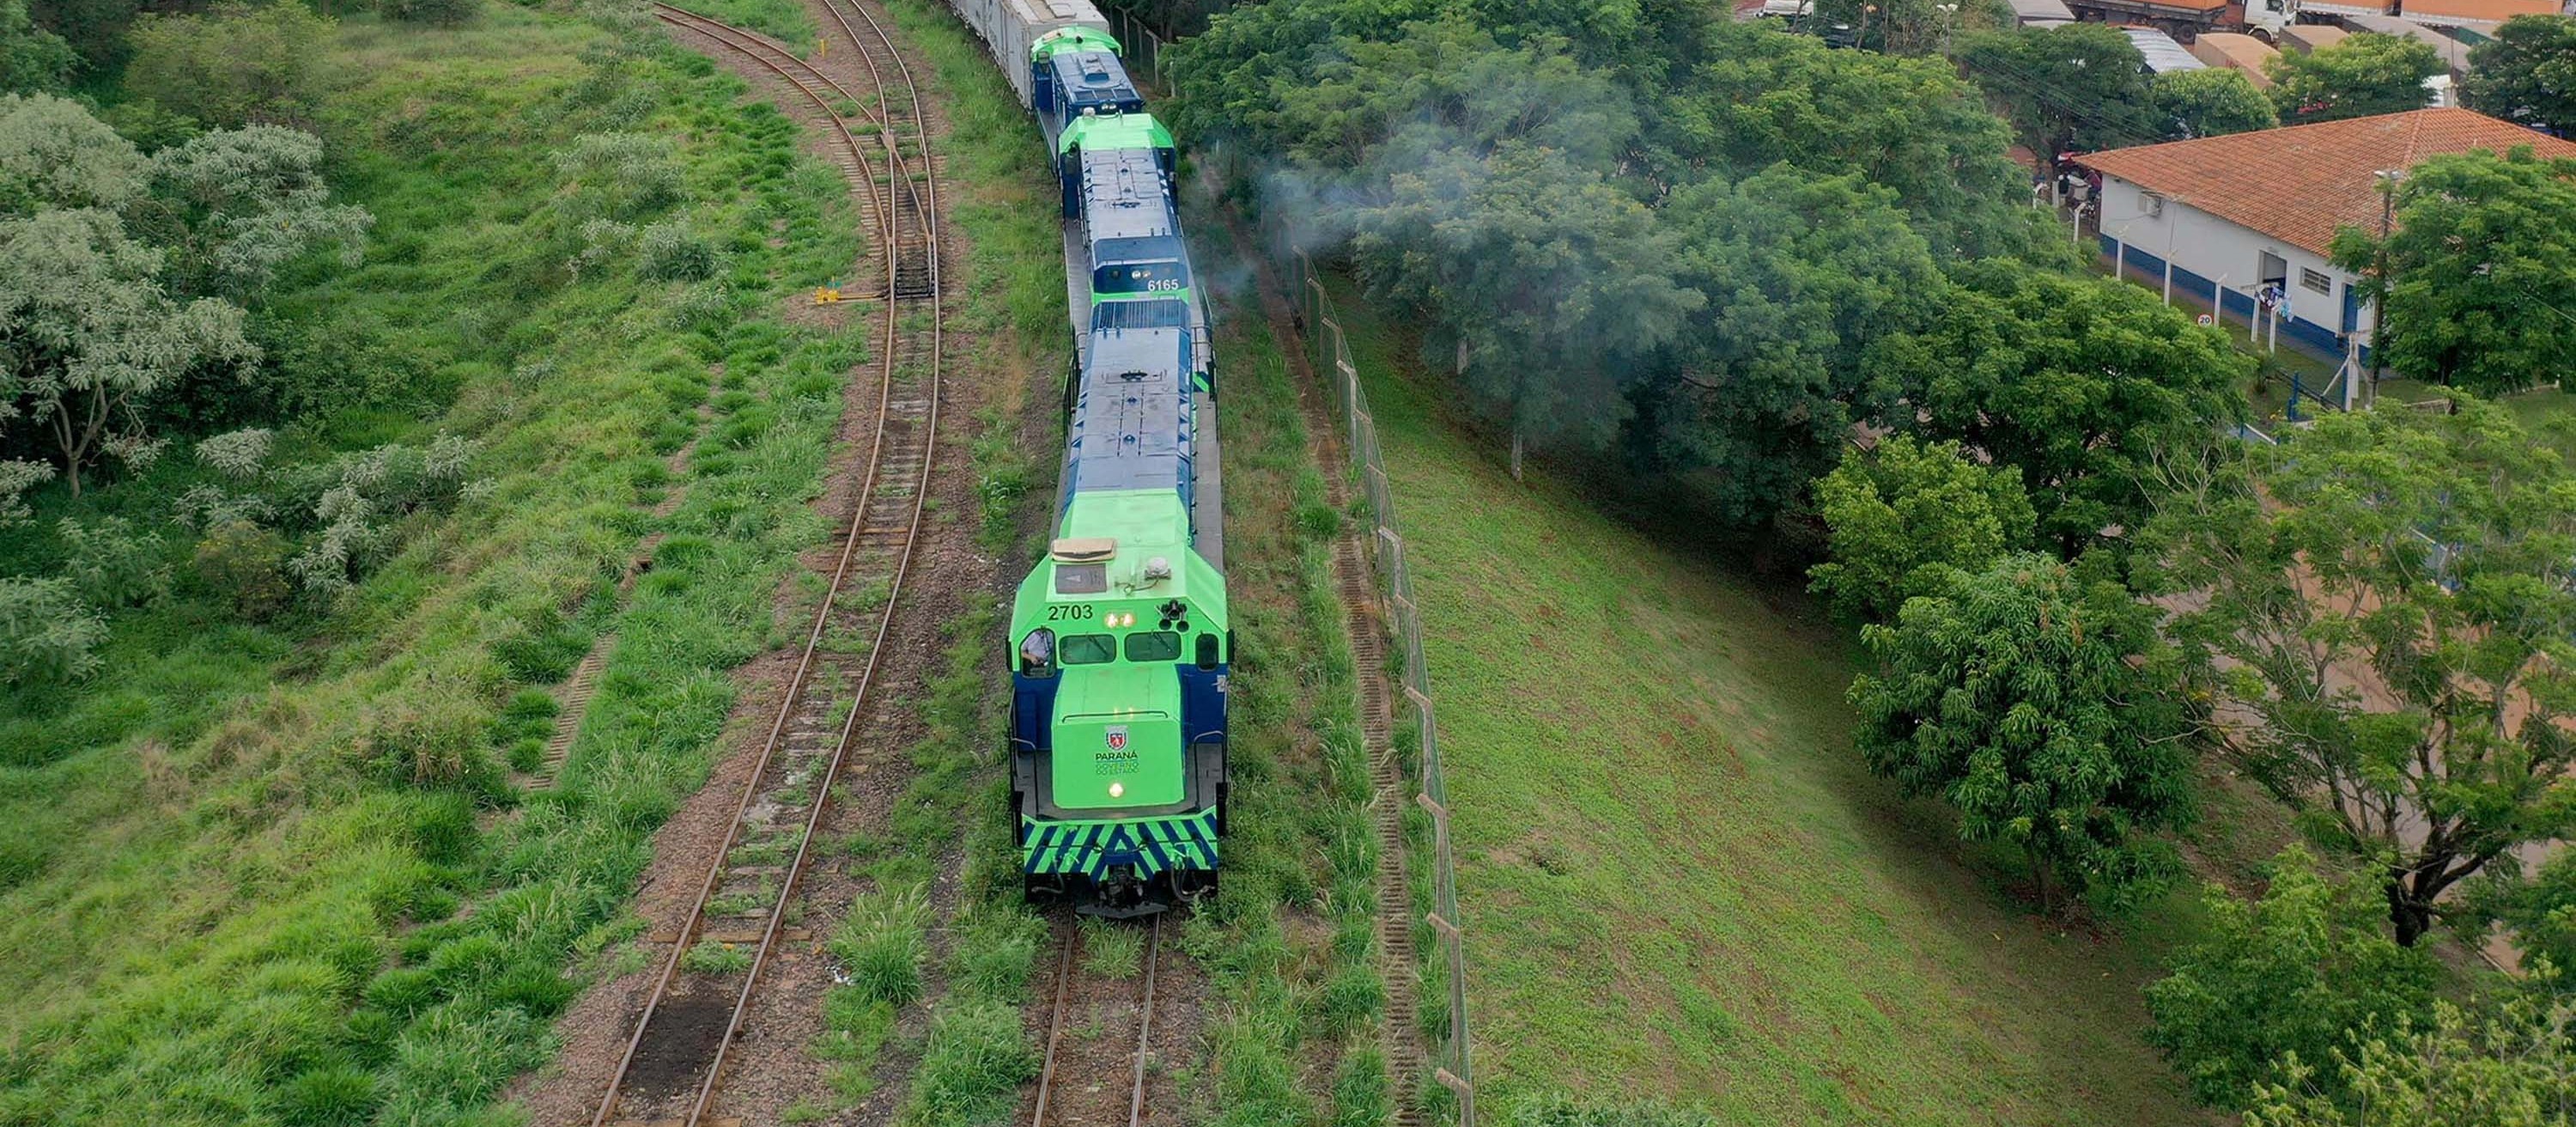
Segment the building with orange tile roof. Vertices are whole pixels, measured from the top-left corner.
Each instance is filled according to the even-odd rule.
[[[2295,126],[2094,153],[2078,159],[2103,177],[2097,222],[2101,248],[2129,276],[2249,320],[2257,314],[2257,296],[2272,286],[2286,302],[2282,333],[2329,353],[2369,331],[2374,312],[2353,293],[2355,278],[2327,261],[2328,247],[2338,227],[2377,230],[2383,221],[2382,175],[2399,174],[2432,156],[2481,149],[2500,152],[2526,145],[2544,157],[2576,158],[2576,144],[2464,109],[2442,108]]]

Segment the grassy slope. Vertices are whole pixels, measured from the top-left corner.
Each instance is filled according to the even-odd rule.
[[[1354,325],[1424,603],[1456,823],[1481,1079],[1488,1100],[1555,1085],[1600,1095],[1646,1092],[1713,1109],[1726,1122],[2168,1124],[2198,1120],[2171,1074],[2137,1038],[2145,945],[2057,934],[2010,906],[1962,856],[1938,818],[1865,776],[1850,748],[1844,692],[1854,659],[1842,635],[1768,601],[1746,583],[1654,543],[1542,478],[1515,487],[1487,449],[1440,422],[1430,396],[1386,374],[1409,351],[1380,326]]]
[[[572,993],[563,971],[619,934],[618,910],[644,863],[649,832],[705,777],[733,694],[725,669],[769,645],[771,584],[823,530],[808,512],[837,416],[840,375],[864,346],[774,321],[775,299],[840,271],[853,254],[835,175],[796,154],[793,126],[765,107],[735,107],[740,83],[669,55],[597,54],[612,38],[591,24],[494,5],[481,25],[458,33],[345,24],[330,62],[344,77],[324,124],[343,192],[378,216],[367,266],[279,297],[374,350],[361,366],[397,359],[398,386],[288,440],[300,455],[450,429],[481,439],[489,498],[397,525],[400,551],[334,607],[254,627],[231,622],[204,596],[118,617],[110,670],[75,700],[44,704],[80,735],[0,770],[0,823],[44,846],[0,900],[0,1123],[208,1123],[461,1121],[509,1075],[543,1058],[546,1020]],[[577,133],[614,128],[667,137],[685,172],[688,222],[722,249],[735,315],[704,316],[709,290],[639,280],[623,256],[575,280],[561,266],[580,245],[551,155]],[[494,711],[515,693],[556,678],[605,629],[620,638],[560,788],[522,801],[495,783],[491,746],[469,747],[465,779],[422,786],[399,767],[410,743],[500,738]],[[677,512],[656,521],[666,456],[690,439],[701,400],[714,409]],[[640,536],[665,531],[654,569],[621,606],[612,582]],[[94,495],[147,516],[172,483],[147,479]],[[104,701],[140,703],[94,724]]]

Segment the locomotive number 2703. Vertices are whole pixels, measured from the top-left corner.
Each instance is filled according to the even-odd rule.
[[[1086,620],[1094,617],[1094,608],[1090,605],[1052,605],[1047,608],[1049,621],[1072,620]]]

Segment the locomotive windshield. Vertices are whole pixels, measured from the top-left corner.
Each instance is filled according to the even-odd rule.
[[[1092,289],[1095,294],[1160,293],[1181,291],[1189,288],[1188,269],[1184,263],[1175,261],[1107,265],[1096,268],[1092,276]]]
[[[1180,636],[1175,632],[1140,632],[1128,635],[1125,641],[1125,656],[1129,662],[1162,662],[1176,660],[1181,652]]]
[[[1060,657],[1064,665],[1102,664],[1116,661],[1118,653],[1118,643],[1114,636],[1106,634],[1079,634],[1066,636],[1061,639]]]

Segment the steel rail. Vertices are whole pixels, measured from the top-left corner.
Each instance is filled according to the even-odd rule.
[[[715,856],[590,1124],[600,1127],[615,1113],[632,1065],[675,979],[689,942],[705,929],[708,905],[727,870],[727,856],[741,836],[745,818],[782,743],[788,725],[809,687],[837,599],[846,585],[884,470],[900,324],[892,294],[899,250],[891,207],[878,215],[882,243],[886,248],[887,294],[877,413],[867,475],[827,589],[755,766],[734,811],[726,840]],[[810,853],[813,834],[824,811],[876,673],[913,552],[936,449],[939,377],[935,321],[927,416],[923,423],[919,475],[875,632],[850,708],[799,834],[798,848],[769,911],[753,962],[684,1124],[693,1127],[702,1120],[756,988],[781,933],[785,914]],[[857,103],[839,84],[767,41],[672,5],[655,3],[655,15],[670,25],[699,33],[764,66],[813,102],[853,157],[855,175],[870,176],[868,154],[817,83]],[[898,158],[890,138],[884,144],[890,176]],[[937,271],[932,272],[935,305]]]
[[[879,97],[874,115],[892,160],[899,166],[889,181],[889,205],[891,210],[893,185],[899,182],[914,199],[917,214],[925,217],[930,285],[934,293],[941,291],[941,259],[937,226],[938,200],[937,168],[929,147],[928,121],[920,96],[919,86],[906,59],[882,24],[856,0],[820,0],[855,48]],[[911,126],[920,148],[922,171],[920,192],[913,193],[909,164],[902,155],[899,138],[894,137],[893,120],[886,104],[886,79],[867,49],[869,38],[881,46],[892,63],[911,107]],[[933,346],[943,341],[941,311],[934,305]],[[869,35],[863,38],[844,12],[845,6],[867,24]]]
[[[1081,944],[1079,927],[1068,923],[1059,958],[1055,994],[1030,1127],[1048,1127],[1076,962],[1076,953]],[[1151,918],[1145,950],[1137,1033],[1132,1067],[1128,1126],[1139,1127],[1143,1124],[1153,1015],[1157,988],[1162,916]]]

